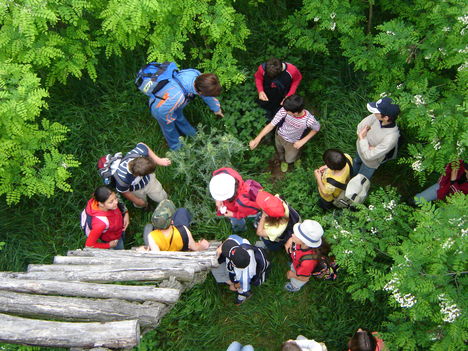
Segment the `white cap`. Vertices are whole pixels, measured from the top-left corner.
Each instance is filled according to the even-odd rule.
[[[229,199],[234,196],[235,190],[235,178],[230,175],[225,173],[221,173],[216,175],[210,180],[209,189],[212,196],[215,200],[219,201],[223,201]]]
[[[306,220],[301,223],[296,223],[293,227],[294,235],[300,240],[307,246],[312,248],[316,248],[321,246],[322,242],[321,238],[324,232],[322,226],[317,221],[311,220]]]

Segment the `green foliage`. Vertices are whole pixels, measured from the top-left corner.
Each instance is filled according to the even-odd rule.
[[[306,0],[301,8],[285,22],[283,29],[294,47],[330,55],[329,46],[338,39],[344,56],[358,69],[367,72],[367,79],[375,90],[374,96],[390,95],[399,103],[402,111],[399,125],[416,135],[417,140],[412,140],[409,148],[410,156],[401,162],[411,164],[421,180],[433,170],[442,171],[446,163],[464,156],[468,141],[468,122],[466,118],[467,69],[466,65],[467,43],[465,36],[467,28],[466,4],[458,1],[433,1],[419,0],[409,3],[405,1],[383,1],[377,6],[373,2],[328,0],[324,1]],[[368,13],[367,20],[362,14]]]
[[[34,121],[41,109],[46,106],[44,99],[48,96],[47,91],[41,88],[38,77],[31,71],[31,65],[5,64],[0,67],[0,195],[6,195],[7,204],[17,204],[23,196],[30,197],[39,194],[49,197],[54,194],[56,188],[66,191],[72,191],[67,181],[70,176],[68,168],[80,165],[72,155],[59,153],[58,149],[69,129],[57,123],[51,123],[46,119],[42,119],[40,126]]]
[[[224,98],[222,102],[225,115],[223,119],[224,125],[224,129],[229,131],[248,148],[249,143],[263,128],[267,123],[265,116],[265,112],[254,102],[257,98],[256,90],[252,81],[241,85],[237,85],[229,90],[228,95]],[[263,142],[260,146],[250,152],[249,157],[242,159],[242,170],[256,172],[260,169],[264,169],[267,164],[266,160],[272,157],[275,151],[271,142]],[[272,137],[274,132],[270,132]]]
[[[175,196],[182,201],[178,205],[190,209],[195,221],[205,225],[213,224],[216,220],[214,213],[214,202],[210,194],[207,186],[211,178],[212,171],[222,167],[232,167],[232,160],[235,158],[241,158],[246,148],[238,139],[231,134],[222,132],[213,127],[208,132],[200,124],[197,129],[197,136],[184,140],[184,147],[177,151],[168,152],[167,155],[172,160],[173,164],[172,168],[174,180],[176,180],[178,185]]]

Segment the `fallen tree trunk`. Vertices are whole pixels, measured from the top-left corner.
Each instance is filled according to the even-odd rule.
[[[189,270],[171,271],[164,271],[151,269],[147,270],[143,269],[132,270],[131,268],[126,270],[98,271],[81,271],[75,272],[71,271],[43,272],[37,272],[21,273],[13,272],[0,274],[0,277],[40,280],[76,281],[95,282],[111,282],[134,281],[159,281],[167,279],[172,276],[181,281],[186,282],[190,282],[194,277],[194,272]]]
[[[204,269],[208,269],[212,267],[212,259],[182,260],[172,258],[136,257],[122,256],[124,257],[100,257],[78,256],[54,256],[54,264],[83,265],[111,265],[134,264],[148,264],[153,263],[156,265],[160,264],[165,266],[180,267],[201,267]]]
[[[87,322],[103,322],[138,319],[141,325],[154,327],[158,325],[161,317],[165,314],[168,309],[162,304],[155,302],[149,302],[142,304],[133,303],[116,299],[95,300],[72,297],[33,295],[4,291],[0,291],[0,312],[24,316],[39,317],[69,321],[69,320]]]
[[[129,348],[138,345],[140,339],[139,320],[120,321],[104,323],[78,323],[46,321],[23,318],[0,314],[0,342],[12,343],[17,344],[48,347],[63,347],[68,348],[72,347],[87,348],[99,347],[112,348]]]
[[[48,280],[34,280],[18,279],[0,278],[0,290],[27,293],[68,296],[95,298],[114,298],[123,299],[129,301],[137,301],[141,302],[148,301],[155,301],[168,304],[173,304],[180,298],[180,291],[176,289],[162,288],[158,288],[151,286],[136,286],[108,284],[99,284],[80,282],[68,282]]]
[[[189,252],[157,251],[141,252],[134,250],[113,250],[85,249],[81,249],[77,250],[68,251],[67,256],[80,256],[103,257],[124,257],[124,256],[148,258],[161,258],[184,259],[194,260],[201,259],[216,259],[216,250],[205,251]]]
[[[163,264],[156,262],[155,263],[149,262],[144,263],[120,262],[121,263],[109,264],[79,265],[59,264],[32,264],[28,265],[27,272],[40,272],[63,271],[77,272],[82,271],[95,272],[93,271],[108,272],[137,271],[160,271],[177,274],[182,271],[186,272],[193,273],[205,270],[203,266],[196,264],[192,264],[177,266],[170,264]]]

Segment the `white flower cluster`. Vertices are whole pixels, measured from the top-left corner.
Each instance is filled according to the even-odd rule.
[[[459,48],[458,53],[468,53],[468,46],[467,45],[464,49],[460,49]]]
[[[460,65],[457,69],[457,71],[461,71],[466,69],[467,67],[468,69],[468,64],[466,61],[464,64]]]
[[[415,95],[413,99],[414,103],[419,106],[420,105],[421,105],[425,104],[425,100],[423,99],[422,95]]]
[[[330,27],[331,30],[334,31],[336,27],[336,22],[333,22],[331,26]]]
[[[432,55],[430,54],[426,55],[424,58],[427,60],[431,59]]]
[[[347,255],[351,254],[354,252],[351,250],[344,250],[344,252],[343,253]]]
[[[443,321],[449,323],[453,323],[455,319],[459,317],[461,313],[460,309],[458,308],[456,304],[451,304],[451,301],[447,298],[445,294],[442,294],[438,296],[440,302],[439,305],[441,309],[440,310],[440,311],[443,316]]]
[[[446,48],[438,48],[439,52],[441,52],[442,55],[446,55],[447,53],[445,49]]]
[[[461,142],[462,141],[457,141],[456,146],[457,144],[457,151],[458,155],[462,155],[464,153],[465,149]]]
[[[320,17],[314,17],[314,22],[318,22],[320,19]]]
[[[431,123],[433,123],[434,122],[436,117],[435,118],[434,110],[429,110],[428,113],[428,115],[431,119]]]
[[[442,244],[442,248],[445,249],[450,249],[453,245],[455,243],[453,239],[450,237]]]
[[[445,27],[441,30],[444,32],[449,32],[451,28],[447,26],[448,27]]]
[[[457,18],[459,22],[460,21],[461,22],[465,25],[467,25],[468,23],[468,15],[463,15],[465,16],[461,16]]]
[[[461,233],[462,237],[465,237],[468,233],[468,229],[461,229]]]
[[[387,221],[391,221],[393,218],[393,216],[391,215],[389,215],[385,217],[384,220]]]
[[[387,96],[387,94],[388,93],[384,92],[380,94],[381,99],[382,98]]]
[[[396,88],[399,90],[403,88],[403,83],[401,83],[397,85]]]
[[[333,11],[330,15],[330,18],[333,19],[336,17],[336,13],[334,12]]]
[[[435,150],[440,150],[441,148],[441,142],[435,139],[432,142],[433,146]]]
[[[386,34],[389,35],[393,35],[394,37],[395,33],[396,32],[390,31],[386,31]]]
[[[368,208],[371,212],[373,210],[376,208],[372,205],[369,205]]]
[[[376,228],[372,227],[371,229],[371,233],[374,234],[378,233],[378,230]]]
[[[343,237],[347,237],[351,235],[351,234],[350,232],[345,230],[341,230],[340,233],[340,235],[341,233]]]
[[[415,305],[417,301],[416,297],[408,293],[409,294],[402,295],[399,290],[397,286],[399,282],[399,278],[393,278],[384,286],[384,290],[389,291],[391,292],[394,299],[399,303],[402,308],[409,308]]]
[[[68,168],[68,164],[64,162],[60,165],[64,168],[67,169]]]
[[[397,205],[398,204],[394,201],[396,200],[391,200],[388,204],[386,203],[383,204],[384,209],[389,210],[390,210],[394,209]]]
[[[417,161],[413,162],[411,166],[413,170],[418,171],[416,172],[421,172],[423,169],[422,165],[422,161],[420,160],[415,160]]]

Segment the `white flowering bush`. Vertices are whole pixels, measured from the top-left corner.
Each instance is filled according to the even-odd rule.
[[[355,70],[366,71],[369,85],[374,88],[374,98],[389,96],[399,104],[402,112],[398,123],[408,142],[408,157],[400,158],[400,162],[410,165],[421,182],[431,171],[442,172],[446,163],[465,157],[468,143],[467,93],[468,81],[468,59],[467,52],[468,16],[466,3],[462,1],[439,1],[417,0],[410,2],[399,0],[395,1],[385,0],[379,1],[377,6],[371,1],[304,0],[301,8],[288,18],[283,28],[291,46],[312,52],[328,55],[345,55]],[[335,43],[339,43],[341,52],[331,52]]]
[[[386,294],[386,302],[390,311],[381,333],[390,350],[461,350],[467,337],[467,326],[466,309],[467,305],[466,272],[468,233],[468,197],[462,194],[451,196],[446,203],[433,204],[427,203],[422,208],[415,210],[400,202],[395,190],[390,188],[376,190],[369,197],[367,206],[361,204],[356,212],[345,210],[339,218],[334,215],[325,215],[322,220],[326,227],[326,238],[332,245],[332,251],[342,269],[340,276],[347,285],[347,289],[355,299],[380,303],[382,294]]]

